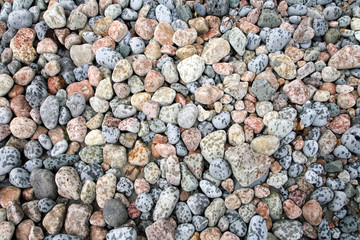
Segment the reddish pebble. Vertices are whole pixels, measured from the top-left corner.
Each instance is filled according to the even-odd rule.
[[[26,100],[24,95],[19,95],[11,100],[10,105],[11,110],[12,110],[17,117],[29,117],[30,115],[31,108]]]
[[[330,128],[333,132],[338,134],[342,134],[347,130],[350,128],[351,124],[350,118],[348,114],[341,114],[337,116],[336,116],[330,124]]]
[[[83,80],[83,81],[70,84],[66,89],[67,93],[68,98],[69,97],[75,93],[77,92],[82,94],[87,102],[94,94],[94,91],[88,80]]]
[[[35,71],[31,68],[27,66],[22,68],[14,74],[13,78],[16,84],[23,86],[25,86],[29,84],[33,79],[35,76]]]
[[[302,212],[300,208],[291,200],[287,199],[289,200],[284,201],[283,206],[283,208],[286,214],[289,219],[295,219],[301,216]]]
[[[139,178],[135,180],[134,185],[134,189],[137,195],[141,194],[142,193],[146,193],[150,191],[150,184],[143,178]]]
[[[323,215],[322,209],[319,203],[315,200],[310,200],[302,207],[303,215],[307,222],[314,226],[315,226],[319,225],[322,219],[322,215]]]

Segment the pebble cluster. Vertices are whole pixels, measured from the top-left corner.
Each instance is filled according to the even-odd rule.
[[[269,240],[329,239],[359,240],[360,165],[360,0],[95,0],[0,0],[0,240],[41,240]]]

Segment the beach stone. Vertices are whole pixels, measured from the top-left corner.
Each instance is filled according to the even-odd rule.
[[[120,227],[122,228],[117,228],[110,231],[106,234],[106,238],[109,239],[115,239],[122,238],[130,240],[136,240],[137,238],[137,234],[136,230],[132,227]]]
[[[99,206],[99,207],[104,208],[104,207],[106,203],[107,202],[114,197],[116,188],[116,176],[112,173],[107,173],[99,178],[96,184],[96,201]]]
[[[341,140],[342,144],[350,151],[357,154],[360,153],[360,142],[357,140],[358,136],[359,125],[355,125],[351,127],[342,135]]]
[[[274,135],[279,138],[281,139],[291,132],[294,126],[293,127],[293,122],[285,119],[274,119],[270,121],[268,125],[270,135]]]
[[[82,186],[79,175],[78,174],[74,168],[66,166],[60,168],[56,174],[55,177],[55,181],[58,188],[58,191],[59,195],[69,199],[73,199],[76,200],[80,199],[81,186]]]
[[[10,91],[14,84],[14,81],[9,75],[5,74],[0,74],[0,97],[7,95],[9,91]]]
[[[66,211],[66,206],[62,203],[58,203],[60,204],[55,205],[53,209],[45,215],[45,216],[42,221],[43,228],[47,229],[45,230],[51,234],[55,234],[59,233],[63,225],[65,219]]]
[[[40,113],[41,119],[46,128],[51,129],[57,128],[56,127],[58,123],[59,111],[59,104],[56,98],[57,97],[52,96],[48,96],[41,105],[40,109]]]
[[[214,160],[218,158],[222,158],[225,150],[224,147],[226,140],[226,135],[225,131],[221,130],[219,130],[211,133],[202,139],[200,143],[200,147],[204,158],[210,163]]]
[[[353,46],[349,45],[347,45],[335,53],[330,59],[328,63],[329,66],[338,69],[346,69],[359,68],[360,66],[360,62],[359,58],[360,54],[360,50],[357,48]]]
[[[254,152],[264,155],[269,156],[276,152],[280,145],[280,139],[275,136],[268,135],[266,136],[261,136],[253,139],[251,142],[250,146]]]
[[[206,9],[208,14],[211,15],[219,16],[223,16],[228,12],[229,8],[229,0],[221,0],[219,1],[211,0],[207,2],[207,6]]]
[[[251,91],[253,92],[260,102],[261,101],[269,101],[275,92],[275,90],[267,80],[263,79],[256,79],[253,83]]]
[[[310,200],[302,207],[302,211],[303,215],[307,222],[314,226],[315,226],[319,225],[322,219],[322,215],[323,215],[322,209],[319,203],[315,200]]]
[[[254,72],[252,73],[258,74],[265,70],[266,66],[267,67],[269,59],[267,55],[263,54],[261,54],[257,56],[256,57],[249,61],[248,66],[249,71]]]
[[[302,225],[299,221],[291,220],[281,220],[273,223],[273,227],[272,227],[274,235],[280,239],[285,239],[283,238],[289,239],[293,239],[293,240],[301,238],[303,234]]]
[[[52,29],[65,27],[66,23],[66,19],[65,12],[63,6],[59,3],[53,3],[44,14],[44,19],[47,25]]]
[[[185,82],[185,83],[189,83],[197,80],[202,74],[205,69],[205,62],[202,58],[197,55],[194,55],[181,61],[177,66],[177,68],[179,72],[181,80]]]
[[[282,28],[273,28],[269,33],[269,34],[266,39],[266,47],[268,50],[268,51],[273,53],[274,52],[281,51],[291,39],[291,32]]]
[[[32,120],[28,118],[24,117],[14,117],[10,123],[10,130],[12,134],[16,137],[21,139],[25,139],[29,138],[33,136],[35,132],[37,127],[36,123]]]
[[[12,222],[6,221],[1,221],[0,224],[0,229],[2,230],[0,234],[0,237],[5,240],[11,240],[15,231],[15,226]]]
[[[248,42],[248,40],[241,30],[238,28],[236,27],[232,29],[229,34],[229,42],[230,44],[240,56],[243,56],[245,52],[245,48]]]
[[[169,187],[167,188],[161,192],[159,199],[156,204],[154,209],[153,216],[154,220],[156,221],[161,219],[165,219],[169,217],[173,211],[179,198],[180,193],[178,189],[175,187]]]
[[[9,173],[12,169],[21,164],[21,157],[20,153],[16,148],[9,146],[5,146],[0,149],[0,164],[2,167],[0,171],[0,175],[3,175]]]
[[[9,174],[9,180],[11,184],[17,187],[22,188],[27,188],[31,187],[30,179],[30,175],[29,172],[28,172],[22,168],[15,168],[11,170]]]
[[[302,20],[297,28],[294,33],[293,36],[294,41],[300,43],[305,43],[309,41],[315,36],[315,32],[313,28],[312,30],[312,19],[311,17],[307,17]]]
[[[257,26],[264,28],[264,27],[275,28],[280,26],[281,22],[281,18],[273,11],[269,9],[264,9],[262,10],[257,23]]]
[[[48,198],[52,199],[56,199],[57,195],[57,186],[55,182],[55,177],[53,173],[48,170],[44,169],[36,169],[31,172],[30,177],[30,181],[32,188],[33,186],[35,196],[37,199]]]
[[[274,53],[270,53],[269,56],[270,62],[270,66],[273,67],[276,72],[279,76],[290,80],[290,79],[294,79],[296,76],[296,71],[294,62],[290,59],[287,55]]]
[[[328,209],[331,211],[337,211],[341,209],[341,208],[345,206],[347,197],[345,193],[341,191],[334,191],[334,196],[332,200],[328,205]]]
[[[213,64],[218,62],[223,58],[229,54],[230,50],[230,43],[222,38],[213,38],[209,40],[209,41],[205,46],[201,56],[205,61],[206,64]]]
[[[118,227],[125,223],[127,221],[128,217],[127,211],[120,199],[110,199],[110,200],[106,202],[103,211],[103,217],[106,223],[107,224],[114,227]]]
[[[225,152],[225,159],[231,164],[233,175],[234,173],[235,178],[239,181],[240,185],[244,187],[249,186],[255,182],[263,177],[267,172],[270,166],[270,161],[269,157],[254,152],[248,144],[244,143],[237,146],[228,148]]]
[[[88,222],[90,218],[92,211],[92,206],[83,204],[71,204],[68,208],[64,226],[67,233],[73,235],[77,236],[81,238],[86,238],[90,233]]]
[[[266,220],[262,217],[258,215],[256,215],[252,217],[250,221],[248,230],[246,238],[249,240],[262,239],[267,239],[268,237],[268,233],[266,225]]]
[[[145,231],[147,238],[147,239],[151,240],[164,239],[169,239],[174,240],[175,238],[175,228],[168,220],[160,219],[158,220],[157,220],[146,228]]]

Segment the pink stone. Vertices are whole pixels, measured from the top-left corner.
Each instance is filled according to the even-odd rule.
[[[85,118],[81,116],[79,116],[77,117],[72,119],[68,122],[67,127],[67,131],[69,138],[71,141],[84,142],[87,131],[86,122]]]
[[[150,190],[150,184],[143,178],[139,178],[134,181],[134,189],[137,195],[140,195],[142,193],[148,193]]]
[[[284,93],[285,93],[292,103],[300,104],[300,105],[304,104],[307,100],[308,96],[308,92],[307,88],[303,83],[301,80],[293,80],[295,81],[291,81],[288,85],[287,83],[283,88]]]
[[[159,23],[155,20],[149,19],[143,17],[139,17],[141,18],[138,18],[135,24],[135,31],[139,36],[145,40],[149,40],[153,38],[155,29],[158,24]]]
[[[26,220],[25,220],[18,225],[16,231],[16,239],[19,240],[28,240],[28,237],[30,233],[31,228],[35,225],[33,221],[29,219],[28,219]]]
[[[125,97],[129,96],[130,92],[130,86],[129,88],[128,84],[124,83],[115,83],[113,86],[114,91],[117,96],[117,97],[122,98],[127,98]]]
[[[128,208],[128,214],[131,219],[135,219],[138,218],[141,214],[141,212],[136,208],[135,203],[134,201],[133,204],[132,202]]]
[[[309,41],[314,37],[315,33],[314,29],[312,27],[312,19],[311,17],[307,17],[302,20],[297,28],[294,33],[293,36],[294,41],[298,43],[305,43]]]
[[[146,235],[148,240],[157,240],[161,239],[165,240],[175,240],[175,229],[173,225],[167,220],[165,220],[161,219],[163,220],[158,220],[146,228],[145,231]],[[221,234],[220,231],[219,229],[219,234]]]
[[[162,45],[172,45],[173,43],[172,37],[173,37],[174,32],[171,26],[171,25],[168,24],[163,22],[160,22],[156,27],[154,33],[154,39]]]
[[[253,24],[257,24],[256,23],[260,15],[261,11],[257,8],[256,8],[252,10],[248,13],[247,17],[247,21]],[[262,1],[257,1],[260,2],[262,3]]]
[[[94,54],[96,54],[96,51],[101,48],[104,47],[108,48],[113,49],[115,48],[115,44],[114,40],[110,37],[108,36],[106,36],[94,42],[92,48]]]
[[[270,210],[268,206],[265,202],[261,201],[260,201],[257,206],[257,213],[265,219],[269,219],[270,215]]]
[[[254,190],[250,188],[241,188],[243,189],[239,189],[234,192],[234,194],[236,194],[239,198],[243,204],[247,204],[251,202],[253,200],[254,196]]]
[[[330,128],[333,132],[338,134],[342,134],[347,130],[350,128],[351,124],[350,118],[348,114],[341,114],[337,116],[336,116],[330,124]]]
[[[18,200],[14,200],[9,202],[8,202],[6,206],[7,218],[8,220],[12,222],[16,225],[18,225],[24,217],[24,213]]]
[[[37,46],[37,50],[38,54],[51,53],[56,54],[58,49],[58,47],[55,41],[50,38],[45,38],[45,39],[39,42]]]
[[[202,137],[201,135],[201,131],[197,128],[192,128],[185,130],[181,135],[181,137],[188,150],[191,152],[196,150],[198,147]]]
[[[157,102],[152,100],[148,100],[148,101],[144,103],[142,107],[142,111],[148,116],[152,118],[154,118],[158,117],[160,110],[160,104]]]
[[[89,221],[91,225],[101,227],[105,227],[106,225],[106,223],[103,217],[103,213],[100,211],[95,211],[91,216]]]
[[[25,86],[29,84],[33,79],[35,75],[35,71],[31,68],[27,66],[26,66],[24,67],[23,67],[18,71],[14,74],[13,78],[16,84],[18,84],[22,86]]]
[[[193,44],[196,40],[197,36],[197,32],[195,28],[190,28],[188,29],[183,29],[177,30],[174,34],[172,38],[172,40],[177,46],[182,47]]]
[[[287,199],[289,200],[284,201],[283,206],[283,208],[286,214],[289,219],[295,219],[301,216],[302,212],[300,208],[291,200]]]
[[[207,105],[212,104],[221,98],[224,94],[224,92],[222,91],[217,87],[210,84],[204,84],[204,85],[196,89],[195,93],[195,97],[196,101],[201,102],[199,103],[205,104]]]
[[[256,185],[254,189],[255,191],[255,197],[260,198],[264,198],[270,195],[270,191],[269,188],[265,187],[261,185],[257,185],[257,187]]]
[[[310,200],[302,207],[303,215],[307,222],[314,226],[315,226],[319,225],[322,219],[322,215],[323,215],[322,209],[319,203],[315,200]]]
[[[94,95],[94,91],[88,80],[82,80],[84,81],[73,83],[72,83],[66,88],[67,94],[68,98],[69,97],[75,93],[77,93],[77,92],[82,94],[86,100],[87,101]]]
[[[68,209],[66,218],[65,223],[65,231],[69,234],[77,236],[81,238],[81,239],[85,239],[90,233],[88,221],[89,221],[92,211],[92,207],[91,205],[79,204],[71,204]]]
[[[104,77],[102,73],[96,66],[93,65],[89,67],[88,72],[89,83],[90,83],[92,87],[93,85],[94,87],[98,86],[99,82],[104,79]]]
[[[148,92],[154,92],[164,84],[164,76],[160,73],[159,72],[154,70],[150,70],[146,76],[144,81],[145,89]]]
[[[26,100],[24,95],[19,95],[12,99],[10,103],[10,107],[11,109],[17,117],[29,117],[30,115],[31,108]]]
[[[30,138],[35,132],[37,127],[36,123],[32,120],[28,118],[24,117],[15,117],[10,123],[10,129],[12,134],[16,137],[22,139]]]
[[[221,234],[221,232],[219,228],[217,227],[208,227],[200,233],[200,239],[203,240],[220,240]]]
[[[127,26],[123,23],[117,20],[113,22],[112,22],[109,28],[108,33],[109,35],[114,41],[119,42],[125,36],[128,31],[128,30]]]
[[[215,72],[219,74],[220,75],[231,75],[233,72],[233,68],[231,64],[229,63],[225,63],[221,62],[223,63],[215,63],[212,65]]]
[[[33,46],[33,42],[35,38],[36,34],[35,30],[34,30],[30,28],[21,28],[17,33],[11,40],[10,43],[10,48],[12,49],[14,58],[24,63],[29,64],[34,60],[35,60],[36,56],[37,56],[35,48]]]
[[[264,124],[262,120],[262,118],[250,116],[251,117],[246,118],[245,120],[245,124],[252,128],[253,129],[255,133],[260,133],[264,126]]]
[[[226,231],[221,237],[220,240],[240,240],[240,238],[234,234],[230,232]]]
[[[155,148],[158,153],[159,153],[161,157],[165,157],[166,158],[168,157],[176,154],[176,150],[174,146],[170,144],[156,144]]]
[[[122,131],[126,131],[134,133],[137,133],[140,129],[140,123],[138,119],[134,117],[129,118],[125,119],[119,123],[118,128]]]
[[[145,76],[152,68],[152,64],[150,60],[146,58],[141,58],[143,59],[136,59],[132,64],[133,69],[136,74],[136,75],[141,76]]]
[[[296,205],[300,207],[302,207],[305,202],[306,197],[306,193],[302,191],[297,189],[297,190],[294,191],[289,194],[289,199],[293,200]]]
[[[247,115],[247,111],[245,110],[235,110],[231,112],[231,114],[232,120],[236,123],[240,123],[244,122],[245,119]]]
[[[353,107],[356,103],[356,97],[351,93],[340,93],[338,96],[337,101],[337,105],[342,108],[345,109],[347,109]]]
[[[332,44],[331,47],[332,47],[332,51],[330,52],[329,50],[330,55],[332,55],[328,63],[328,65],[338,69],[346,69],[359,68],[360,66],[360,50],[354,46],[350,45],[348,45],[337,51],[336,47]],[[330,48],[329,44],[328,50]]]

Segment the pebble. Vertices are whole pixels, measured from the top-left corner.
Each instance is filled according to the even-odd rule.
[[[126,222],[128,218],[127,212],[125,207],[121,201],[120,199],[110,199],[110,200],[106,202],[104,208],[103,213],[103,217],[106,223],[107,224],[114,227],[118,227]]]

